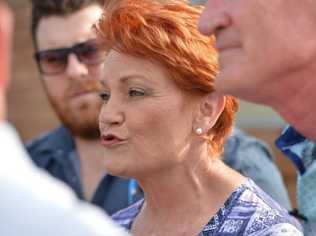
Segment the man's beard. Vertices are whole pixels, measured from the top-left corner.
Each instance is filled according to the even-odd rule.
[[[100,138],[100,134],[98,120],[99,115],[102,103],[101,100],[96,97],[95,101],[81,101],[79,105],[75,107],[70,105],[69,96],[77,91],[85,91],[94,92],[98,95],[100,88],[96,81],[92,81],[85,85],[77,83],[72,85],[68,88],[64,97],[61,101],[56,100],[52,95],[48,93],[47,88],[46,89],[47,95],[49,100],[57,115],[65,127],[70,130],[71,134],[76,137],[91,140],[95,140]]]

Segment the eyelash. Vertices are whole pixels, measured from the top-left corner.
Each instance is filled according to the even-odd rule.
[[[137,96],[144,96],[145,94],[145,92],[139,89],[129,89],[128,93],[130,97]],[[133,94],[134,92],[134,96]]]
[[[128,96],[131,97],[135,97],[144,96],[146,95],[145,92],[139,89],[129,89],[128,92]],[[105,102],[109,100],[110,96],[110,94],[106,92],[103,92],[99,95],[102,101],[103,100]]]

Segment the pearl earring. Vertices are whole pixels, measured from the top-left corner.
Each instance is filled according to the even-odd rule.
[[[195,130],[197,135],[201,135],[203,131],[202,132],[202,128],[198,128]]]

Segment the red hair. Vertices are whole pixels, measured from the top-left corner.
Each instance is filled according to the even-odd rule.
[[[170,0],[166,1],[160,0],[111,0],[104,9],[102,16],[95,28],[99,40],[103,49],[108,50],[113,49],[121,53],[148,59],[154,62],[158,62],[166,68],[175,82],[181,89],[194,93],[206,94],[214,91],[214,80],[219,71],[218,55],[214,47],[215,38],[202,36],[197,29],[197,22],[203,8],[200,6],[190,6],[185,0]],[[224,142],[231,130],[233,124],[234,116],[238,106],[236,100],[232,97],[226,95],[226,104],[223,112],[214,127],[210,130],[209,137],[209,143],[213,151],[217,152],[222,152]]]

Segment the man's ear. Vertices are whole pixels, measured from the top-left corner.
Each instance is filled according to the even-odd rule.
[[[194,128],[195,130],[200,129],[202,129],[202,134],[206,134],[216,123],[217,121],[224,109],[226,100],[224,96],[214,91],[214,92],[205,95],[201,101],[200,106],[200,111],[198,116],[196,120],[195,121]]]

